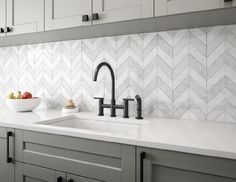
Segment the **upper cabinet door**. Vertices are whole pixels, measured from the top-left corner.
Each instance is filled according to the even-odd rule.
[[[6,35],[11,35],[28,33],[44,31],[44,0],[7,0],[7,26],[12,30]]]
[[[190,12],[202,11],[206,10],[222,8],[226,6],[225,5],[224,0],[167,0],[167,8],[168,14],[176,14]]]
[[[155,16],[164,16],[168,14],[168,5],[167,1],[169,0],[155,0]]]
[[[93,21],[93,24],[105,23],[121,21],[128,20],[143,18],[152,17],[154,16],[153,7],[153,0],[93,0],[93,12],[94,14],[98,14],[98,19],[95,18]]]
[[[67,28],[76,27],[84,25],[90,25],[91,23],[90,18],[92,11],[92,4],[91,0],[46,0],[45,3],[45,30],[51,30]],[[84,15],[84,19],[83,21],[83,17]],[[85,18],[87,17],[88,19]]]
[[[1,27],[2,29],[6,27],[6,0],[0,0],[0,30],[1,32]],[[5,36],[5,34],[0,32],[0,37],[3,36]]]

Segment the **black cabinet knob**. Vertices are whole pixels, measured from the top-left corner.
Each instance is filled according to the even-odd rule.
[[[0,33],[4,33],[4,29],[2,28],[0,28]]]
[[[89,20],[89,16],[87,15],[82,15],[82,22],[88,22]]]
[[[93,13],[92,16],[92,20],[99,20],[99,14],[97,13]]]

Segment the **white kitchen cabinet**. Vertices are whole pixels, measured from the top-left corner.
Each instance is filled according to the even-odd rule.
[[[120,21],[136,19],[143,18],[153,17],[154,13],[153,12],[153,0],[118,0],[120,1],[114,0],[93,0],[93,12],[94,14],[98,14],[99,19],[93,21],[93,24],[107,23]]]
[[[4,27],[5,29],[6,25],[6,0],[0,0],[0,38],[1,36],[5,36],[5,33],[2,33],[1,30],[2,32]]]
[[[44,31],[44,0],[7,0],[7,26],[12,30],[7,33],[7,35],[11,35],[28,33]]]
[[[224,2],[224,0],[155,0],[155,16],[163,16],[168,15],[185,13],[192,12],[202,11],[215,9],[232,7],[236,5],[236,0],[233,0],[228,2]]]
[[[85,25],[89,25],[91,24],[90,17],[92,13],[92,4],[91,0],[46,0],[45,3],[45,30],[51,30],[67,28],[76,27]],[[88,16],[89,19],[86,21],[87,20],[82,21],[82,16]]]
[[[224,4],[224,0],[167,0],[167,8],[168,14],[175,14],[191,12],[201,11],[213,9],[217,9],[222,7],[223,9],[225,2]]]
[[[168,2],[167,4],[168,0],[155,0],[155,16],[164,16],[168,14]]]

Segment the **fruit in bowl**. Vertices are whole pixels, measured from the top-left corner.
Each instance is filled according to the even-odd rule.
[[[37,97],[33,97],[31,93],[30,92],[26,92],[23,94],[19,91],[14,94],[13,92],[9,92],[6,97],[6,104],[8,107],[10,109],[14,111],[20,112],[24,112],[31,111],[37,107],[39,106],[41,99]]]

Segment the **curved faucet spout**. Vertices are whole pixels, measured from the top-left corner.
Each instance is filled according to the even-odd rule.
[[[106,66],[109,70],[111,74],[112,84],[112,92],[111,99],[114,104],[115,104],[115,78],[113,70],[110,64],[106,63],[107,62],[103,62],[99,64],[96,68],[94,75],[93,81],[97,81],[98,73],[101,68],[101,67]]]

